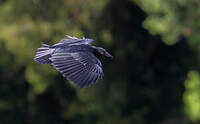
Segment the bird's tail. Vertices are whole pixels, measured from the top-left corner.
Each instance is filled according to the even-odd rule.
[[[50,58],[52,53],[53,53],[55,49],[52,49],[49,45],[45,44],[41,44],[43,45],[39,48],[38,48],[35,56],[34,59],[37,63],[42,64],[49,64],[52,62],[48,59]]]

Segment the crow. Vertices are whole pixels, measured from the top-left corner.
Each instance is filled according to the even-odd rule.
[[[112,58],[114,57],[110,54],[104,49],[100,47],[93,46],[92,43],[94,40],[83,37],[82,39],[75,37],[67,35],[67,39],[61,39],[60,42],[51,46],[43,43],[41,47],[37,49],[36,54],[34,58],[35,61],[40,64],[50,64],[65,77],[69,81],[74,83],[76,87],[83,88],[87,87],[91,84],[94,84],[98,82],[99,78],[101,80],[104,75],[102,68],[102,64],[98,58],[102,56]]]

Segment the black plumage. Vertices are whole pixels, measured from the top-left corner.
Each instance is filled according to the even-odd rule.
[[[66,78],[77,86],[81,88],[86,87],[93,83],[97,83],[99,79],[103,77],[102,65],[99,59],[97,58],[100,56],[104,56],[108,57],[113,58],[106,50],[100,47],[93,46],[92,43],[95,40],[85,38],[79,39],[75,37],[70,36],[66,36],[70,39],[63,39],[58,43],[52,46],[51,46],[44,44],[39,48],[38,48],[34,59],[37,63],[42,64],[50,64],[57,70]]]

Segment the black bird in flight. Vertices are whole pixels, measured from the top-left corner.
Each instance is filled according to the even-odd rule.
[[[35,56],[34,59],[37,63],[42,64],[50,64],[57,70],[66,78],[70,81],[74,83],[76,86],[81,88],[88,87],[90,84],[97,83],[100,78],[101,80],[104,75],[103,71],[102,70],[102,65],[98,57],[103,56],[110,57],[108,58],[112,58],[114,57],[110,54],[104,49],[100,47],[93,46],[92,43],[95,40],[86,38],[78,39],[77,37],[67,36],[70,39],[63,39],[58,43],[52,46],[46,45],[48,44],[44,44],[39,48],[38,48]]]

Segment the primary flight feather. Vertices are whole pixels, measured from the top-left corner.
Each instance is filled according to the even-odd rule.
[[[100,47],[93,46],[92,43],[95,40],[84,38],[84,37],[81,39],[67,35],[68,39],[63,39],[58,43],[52,46],[51,46],[44,44],[39,48],[38,48],[35,56],[34,59],[37,63],[42,64],[50,64],[57,70],[66,78],[70,81],[74,83],[76,86],[81,88],[86,87],[93,83],[97,83],[99,79],[103,77],[102,65],[100,61],[97,57],[101,56],[105,56],[110,58],[114,57],[110,54],[104,49]]]

